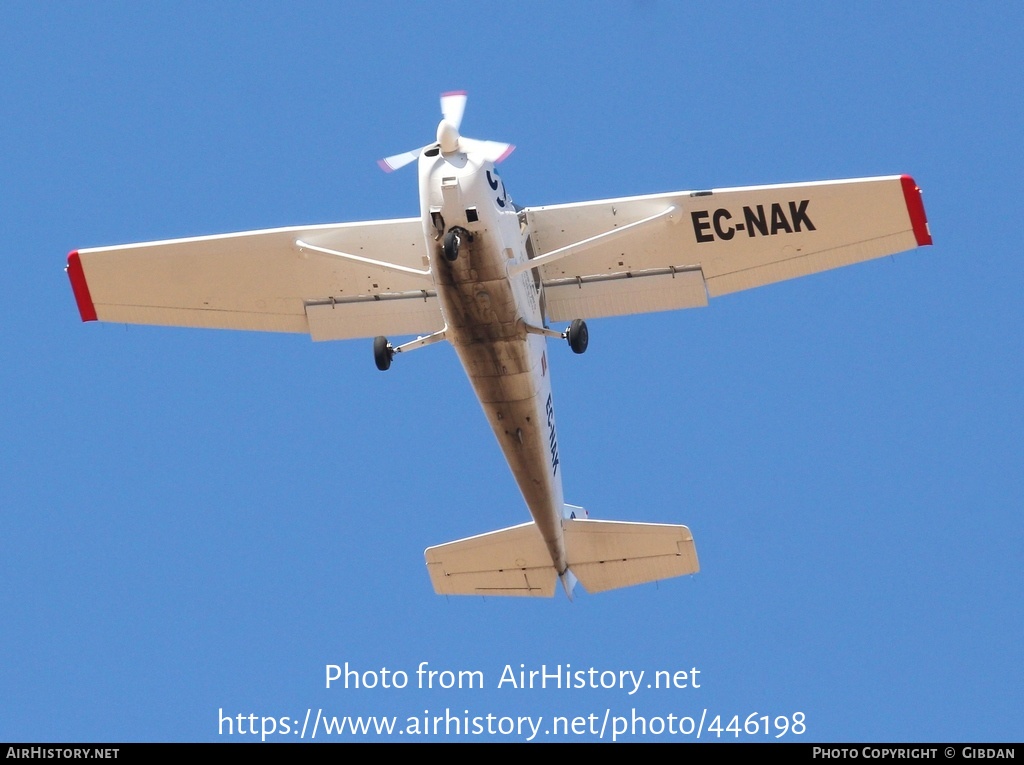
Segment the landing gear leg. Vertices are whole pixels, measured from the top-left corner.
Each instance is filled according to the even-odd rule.
[[[447,335],[447,328],[425,335],[397,346],[393,346],[386,337],[379,336],[374,339],[374,358],[377,368],[382,371],[388,370],[396,354],[410,351],[430,345],[445,339]]]

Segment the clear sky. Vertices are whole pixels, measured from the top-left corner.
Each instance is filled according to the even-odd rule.
[[[255,718],[364,715],[483,717],[544,717],[539,740],[554,716],[680,718],[722,719],[803,714],[805,732],[782,740],[1021,740],[1024,618],[1021,594],[1024,401],[1020,186],[1024,129],[1020,3],[708,4],[666,2],[373,4],[154,3],[50,4],[6,3],[0,33],[0,276],[4,298],[0,328],[0,741],[221,741],[219,716]],[[439,118],[438,93],[456,88],[470,91],[463,133],[517,144],[501,173],[518,204],[535,205],[674,190],[909,173],[921,184],[935,246],[714,301],[706,309],[590,322],[590,351],[577,358],[560,342],[550,348],[566,499],[601,518],[688,524],[703,570],[685,578],[566,601],[434,596],[422,557],[424,547],[528,520],[527,511],[452,349],[443,344],[400,359],[386,375],[374,369],[370,341],[313,344],[308,337],[81,323],[63,268],[69,249],[295,224],[416,216],[415,169],[383,175],[374,160],[430,142]],[[497,687],[504,668],[645,672],[640,690]],[[405,689],[325,688],[326,664],[410,673]],[[479,670],[483,689],[416,689],[420,662],[435,670]],[[654,672],[697,668],[700,688],[647,689]],[[522,740],[520,733],[451,738]]]

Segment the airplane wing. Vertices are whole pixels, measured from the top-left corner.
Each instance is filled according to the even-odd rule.
[[[919,188],[909,175],[672,193],[530,208],[526,208],[536,258],[563,249],[569,254],[540,266],[548,317],[556,321],[705,306],[706,299],[932,244]]]
[[[294,227],[77,250],[69,255],[67,269],[83,321],[95,320],[128,323],[307,333],[315,340],[426,333],[442,329],[443,321],[429,271],[420,218]]]

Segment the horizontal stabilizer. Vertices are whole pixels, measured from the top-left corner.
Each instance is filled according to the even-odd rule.
[[[563,520],[567,556],[571,570],[589,594],[695,573],[700,569],[692,536],[687,526],[676,525],[590,520]]]
[[[533,522],[528,523],[428,548],[424,553],[434,590],[439,594],[454,595],[484,595],[553,597],[557,575],[550,556],[539,531]]]
[[[700,569],[692,536],[687,526],[677,525],[571,519],[562,521],[569,567],[564,576],[563,583],[570,598],[576,579],[590,594],[695,573]],[[553,596],[558,573],[536,525],[532,522],[428,548],[425,556],[433,587],[438,594],[549,597]]]

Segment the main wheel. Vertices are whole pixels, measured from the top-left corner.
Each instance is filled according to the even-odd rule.
[[[587,350],[589,337],[586,322],[580,319],[574,319],[570,326],[567,337],[570,347],[575,354],[582,354]]]
[[[462,230],[458,228],[454,227],[445,234],[443,241],[443,249],[445,257],[448,261],[453,262],[457,259],[462,239]]]
[[[377,336],[374,340],[373,347],[375,364],[380,371],[385,371],[389,369],[394,353],[386,337],[382,336]]]

